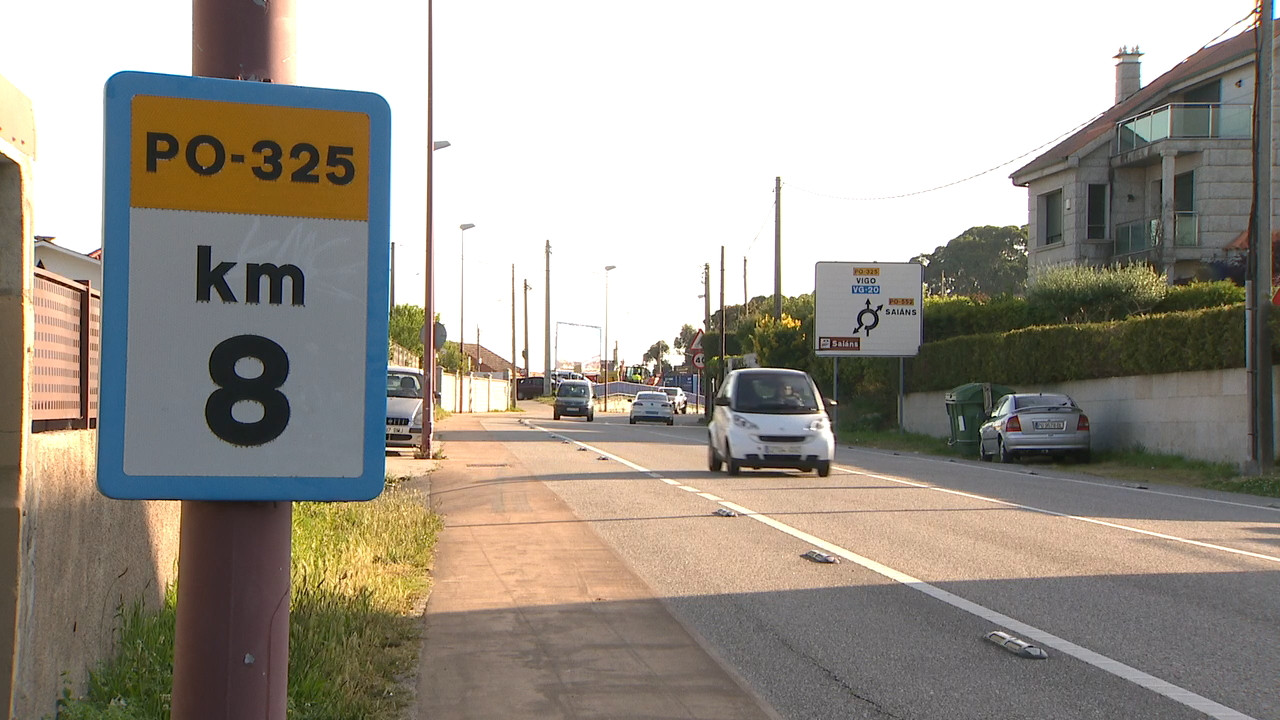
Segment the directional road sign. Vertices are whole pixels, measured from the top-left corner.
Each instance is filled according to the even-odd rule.
[[[130,499],[250,500],[360,500],[375,497],[384,485],[385,384],[388,289],[389,108],[378,95],[263,83],[121,72],[106,85],[106,174],[99,487],[106,496]]]
[[[815,271],[815,353],[819,356],[842,357],[877,356],[916,356],[921,342],[923,309],[922,265],[916,263],[818,262]]]

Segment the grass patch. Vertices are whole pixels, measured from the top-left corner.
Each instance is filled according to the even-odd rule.
[[[288,717],[292,720],[395,720],[406,705],[408,694],[402,686],[415,665],[419,630],[416,613],[429,588],[428,571],[442,520],[428,511],[420,493],[399,487],[399,478],[388,477],[388,486],[377,500],[365,503],[294,503]],[[172,675],[176,592],[170,588],[163,608],[146,611],[139,603],[121,614],[116,656],[91,673],[84,698],[71,698],[69,691],[59,705],[58,720],[168,720]]]
[[[853,430],[843,429],[838,434],[837,441],[842,444],[905,452],[915,452],[927,454],[960,457],[970,455],[957,446],[950,445],[947,439],[928,435],[890,430],[860,429]],[[972,456],[976,457],[976,447]]]

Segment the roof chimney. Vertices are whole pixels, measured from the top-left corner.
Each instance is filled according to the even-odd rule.
[[[1140,69],[1140,58],[1142,54],[1136,44],[1132,49],[1122,46],[1114,58],[1118,61],[1116,67],[1116,104],[1120,103],[1133,95],[1141,88]]]

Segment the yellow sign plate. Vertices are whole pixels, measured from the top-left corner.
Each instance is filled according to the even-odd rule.
[[[130,198],[131,207],[363,221],[369,220],[370,120],[364,113],[308,108],[298,108],[172,97],[138,95],[133,98],[130,157],[132,164]]]

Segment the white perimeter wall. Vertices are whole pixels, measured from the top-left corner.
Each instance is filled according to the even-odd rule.
[[[1015,388],[1020,392],[1063,392],[1073,397],[1091,419],[1093,449],[1098,450],[1122,450],[1139,446],[1153,452],[1216,462],[1245,463],[1249,455],[1247,382],[1244,368],[1080,381]],[[907,394],[905,401],[902,424],[907,431],[941,437],[950,437],[944,391]]]

